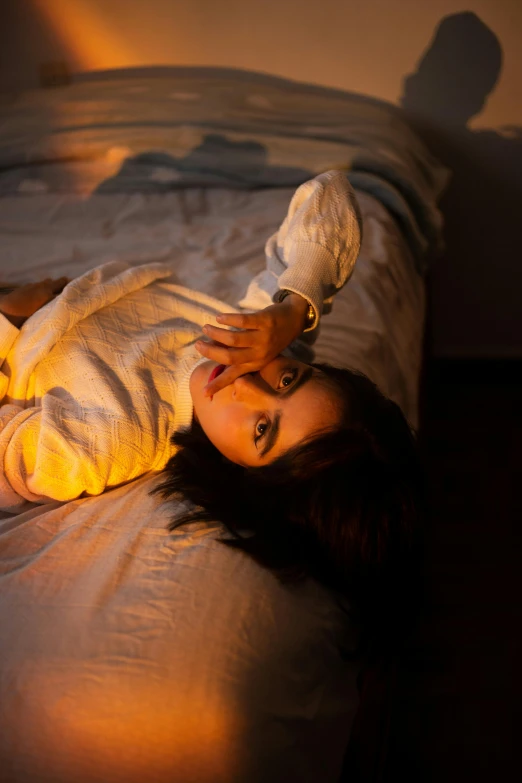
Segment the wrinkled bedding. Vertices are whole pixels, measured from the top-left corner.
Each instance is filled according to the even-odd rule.
[[[402,224],[418,264],[425,269],[425,254],[439,244],[441,221],[436,201],[447,181],[447,174],[391,106],[363,97],[266,76],[208,68],[179,68],[162,78],[109,78],[103,81],[88,80],[52,90],[30,92],[0,108],[0,195],[58,192],[85,194],[122,192],[159,193],[185,187],[225,187],[234,188],[295,187],[320,172],[335,168],[346,170],[354,187],[377,196]]]
[[[98,497],[34,508],[0,521],[0,768],[6,781],[101,782],[125,781],[254,783],[268,780],[298,783],[336,782],[357,704],[356,664],[342,658],[356,643],[355,634],[331,596],[312,581],[289,590],[245,557],[218,544],[222,528],[195,523],[168,534],[166,523],[184,504],[165,504],[148,493],[158,477],[150,475]],[[401,405],[413,426],[417,425],[418,386],[425,301],[422,271],[428,251],[437,245],[440,219],[435,205],[445,174],[397,119],[352,100],[346,103],[279,80],[221,78],[217,72],[183,74],[168,84],[161,80],[83,83],[59,90],[26,96],[4,111],[0,133],[0,204],[1,280],[22,282],[43,276],[78,275],[106,260],[169,262],[180,283],[235,304],[264,263],[264,242],[282,221],[295,186],[322,169],[341,166],[356,180],[364,227],[363,247],[354,274],[323,321],[316,358],[364,371]]]

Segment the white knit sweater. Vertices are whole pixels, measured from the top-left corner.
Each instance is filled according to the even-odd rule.
[[[205,323],[214,323],[218,312],[231,311],[230,305],[172,283],[172,268],[157,263],[129,268],[125,263],[111,262],[95,269],[67,285],[62,294],[32,316],[19,331],[0,314],[0,466],[0,509],[15,511],[25,502],[67,501],[83,494],[95,495],[151,470],[161,470],[173,452],[169,439],[173,432],[190,424],[193,416],[188,380],[196,364],[203,360],[193,346]],[[252,310],[268,306],[281,288],[292,290],[306,298],[316,310],[315,330],[322,312],[350,276],[360,248],[360,220],[355,196],[343,173],[331,170],[300,186],[292,198],[288,213],[279,230],[266,242],[267,267],[252,282],[240,306]]]

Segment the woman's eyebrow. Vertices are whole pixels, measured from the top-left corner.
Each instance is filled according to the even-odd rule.
[[[262,458],[273,448],[277,440],[279,434],[280,428],[281,411],[276,411],[273,422],[267,435],[262,449],[259,453],[259,457]],[[287,391],[282,394],[286,399],[293,394],[307,382],[312,377],[313,369],[310,365],[306,370],[303,371],[297,379]]]

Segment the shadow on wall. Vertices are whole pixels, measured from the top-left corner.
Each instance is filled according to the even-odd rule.
[[[435,353],[446,353],[522,357],[522,319],[521,315],[522,265],[520,258],[520,211],[522,203],[522,128],[513,126],[494,131],[468,129],[468,122],[481,112],[500,75],[502,64],[502,48],[496,36],[474,13],[466,12],[445,17],[439,25],[428,49],[422,57],[415,73],[405,79],[401,103],[411,123],[423,137],[436,156],[452,170],[454,176],[440,205],[445,217],[446,257],[434,268],[432,289],[434,314],[433,323]]]

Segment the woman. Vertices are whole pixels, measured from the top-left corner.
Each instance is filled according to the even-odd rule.
[[[16,512],[26,500],[39,503],[100,493],[151,470],[167,470],[158,490],[167,496],[181,492],[201,509],[177,520],[177,524],[197,517],[223,521],[237,538],[227,544],[241,548],[285,579],[311,574],[333,588],[349,594],[362,615],[382,605],[390,587],[404,581],[415,543],[420,497],[414,439],[398,407],[384,398],[368,379],[349,371],[305,363],[283,351],[294,341],[313,342],[321,316],[352,271],[360,247],[360,222],[355,196],[342,172],[330,171],[301,186],[292,199],[286,219],[266,245],[267,269],[253,280],[240,306],[257,312],[220,314],[222,303],[171,282],[172,270],[158,263],[130,269],[120,264],[107,264],[68,284],[57,298],[64,280],[19,289],[0,300],[0,346],[6,359],[0,377],[0,394],[6,397],[0,411],[0,507]],[[248,537],[239,538],[242,527],[251,531]]]
[[[72,281],[40,310],[41,302],[59,292],[65,281],[50,281],[16,290],[0,300],[0,398],[3,402],[0,412],[0,509],[15,511],[24,502],[69,501],[82,495],[95,495],[150,471],[160,471],[173,453],[171,434],[190,427],[194,415],[225,455],[242,463],[253,458],[244,443],[247,421],[220,415],[229,391],[249,382],[240,378],[267,366],[304,331],[302,341],[313,341],[322,312],[327,310],[336,291],[344,285],[354,266],[361,244],[356,198],[343,172],[329,171],[302,185],[292,198],[286,220],[266,244],[267,268],[252,281],[240,307],[259,312],[218,315],[226,305],[204,294],[177,286],[170,266],[155,262],[132,268],[121,262],[107,263]],[[310,406],[306,417],[276,416],[273,421],[279,438],[263,456],[267,416],[255,424],[256,459],[267,461],[315,430],[335,422],[322,393],[319,405]],[[230,366],[208,383],[209,374],[219,361]],[[234,333],[221,327],[225,325],[241,328]],[[205,344],[202,332],[211,340]]]
[[[240,377],[206,402],[197,377],[206,375],[211,363],[199,365],[193,376],[195,408],[199,413],[190,430],[173,435],[177,451],[168,462],[161,482],[154,490],[168,499],[180,496],[192,502],[193,508],[174,517],[170,529],[195,520],[221,521],[232,535],[222,542],[247,554],[286,583],[310,576],[349,600],[348,612],[362,630],[360,650],[379,653],[402,638],[417,615],[422,601],[422,531],[425,505],[423,483],[415,439],[399,407],[384,396],[372,382],[362,374],[317,363],[309,365],[279,356],[257,373]],[[278,421],[288,423],[288,432],[282,436],[276,432]],[[237,421],[250,421],[244,432]],[[223,433],[238,433],[228,439]]]

